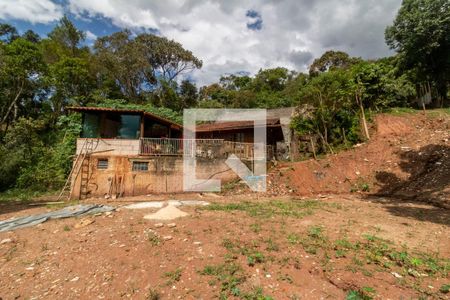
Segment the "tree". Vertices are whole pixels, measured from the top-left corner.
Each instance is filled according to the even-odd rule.
[[[64,57],[59,61],[51,65],[49,69],[48,83],[55,91],[49,100],[52,102],[52,106],[57,115],[62,111],[65,105],[69,103],[73,105],[85,105],[90,100],[90,96],[95,88],[95,78],[91,72],[90,73],[88,62],[82,58]]]
[[[353,82],[361,88],[362,95],[361,95],[364,108],[372,109],[378,111],[382,110],[389,107],[400,106],[405,106],[409,105],[410,101],[415,95],[415,88],[413,84],[408,78],[407,74],[398,75],[398,72],[395,66],[395,58],[386,59],[370,62],[364,61],[357,64],[352,67],[353,78]]]
[[[287,69],[279,67],[277,68],[261,70],[257,73],[250,87],[256,92],[265,91],[279,91],[283,90],[286,84],[293,74]]]
[[[19,38],[4,47],[2,57],[3,55],[2,64],[0,70],[0,84],[3,92],[0,98],[2,102],[2,106],[0,110],[0,127],[9,120],[14,121],[18,116],[18,111],[20,102],[28,91],[32,93],[37,91],[36,86],[41,77],[45,68],[39,48],[34,44],[22,38]]]
[[[196,85],[188,80],[183,80],[180,85],[179,98],[180,96],[181,102],[181,109],[195,107],[197,103],[198,93]]]
[[[385,34],[386,42],[390,47],[398,52],[401,63],[404,70],[411,70],[416,69],[417,81],[422,82],[431,81],[434,85],[440,98],[446,100],[450,75],[450,2],[447,0],[403,0],[401,7],[394,21],[393,25],[386,28]]]
[[[19,37],[17,30],[14,26],[4,23],[0,23],[0,42],[10,43],[14,40]]]
[[[30,42],[35,43],[39,43],[41,39],[39,35],[32,30],[27,30],[21,37]]]
[[[177,76],[201,67],[203,62],[194,56],[191,51],[184,49],[180,43],[168,39],[164,37],[161,37],[151,34],[144,33],[137,36],[135,40],[141,51],[141,55],[147,60],[147,64],[152,67],[153,75],[155,77],[160,77],[169,82],[173,81]]]
[[[162,37],[149,34],[140,34],[134,39],[130,31],[125,30],[105,37],[99,38],[95,44],[96,56],[99,64],[103,66],[108,75],[114,78],[125,96],[129,99],[140,102],[144,101],[149,93],[163,93],[163,82],[172,83],[177,76],[192,70],[196,68],[200,68],[202,64],[191,52],[183,48],[180,44]],[[162,94],[157,96],[162,99]]]
[[[70,21],[66,15],[60,19],[59,23],[48,35],[49,38],[57,42],[65,47],[70,50],[72,55],[76,55],[77,49],[80,44],[85,38],[85,33],[82,31],[77,29],[74,24]]]
[[[122,93],[126,98],[136,101],[143,101],[144,97],[143,93],[144,89],[154,86],[157,81],[153,74],[153,69],[144,58],[141,54],[140,50],[132,38],[130,31],[125,30],[98,39],[95,43],[94,48],[96,52],[96,60],[100,66],[100,71],[108,77],[114,78],[115,82],[119,86]]]
[[[235,75],[235,74],[225,76],[221,76],[219,83],[222,87],[228,90],[233,90],[237,91],[245,89],[248,89],[252,80],[253,79],[248,76],[244,75],[244,76]]]
[[[325,72],[332,69],[341,68],[345,69],[358,62],[362,60],[359,58],[350,57],[347,53],[340,51],[335,51],[331,50],[326,52],[319,58],[315,59],[310,67],[309,72],[310,76],[315,76],[320,73]]]
[[[310,134],[318,136],[321,142],[321,148],[323,152],[329,151],[333,152],[332,145],[346,142],[347,141],[356,142],[359,138],[355,130],[358,118],[355,118],[354,88],[352,84],[352,75],[349,70],[339,69],[334,69],[320,74],[314,77],[306,84],[302,90],[300,98],[300,106],[306,105],[312,107],[311,117],[306,119],[301,116],[294,119],[292,123],[292,127],[301,134]]]

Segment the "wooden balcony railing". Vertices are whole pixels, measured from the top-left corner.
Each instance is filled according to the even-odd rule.
[[[186,139],[158,138],[140,138],[140,155],[147,155],[174,156],[180,156],[184,155],[208,158],[227,158],[229,154],[233,154],[242,159],[253,159],[254,147],[254,143],[245,143],[226,141],[222,139],[198,139],[194,140]],[[273,158],[273,154],[274,152],[272,146],[268,145],[266,149],[266,159],[268,160]]]

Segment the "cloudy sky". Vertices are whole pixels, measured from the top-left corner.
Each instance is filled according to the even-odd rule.
[[[241,72],[255,73],[261,68],[281,66],[298,71],[305,71],[314,58],[320,56],[324,51],[332,49],[345,51],[352,55],[367,58],[376,58],[392,54],[384,43],[384,28],[392,22],[402,0],[221,0],[25,0],[0,0],[0,21],[12,24],[22,31],[32,29],[44,37],[65,13],[81,29],[87,33],[87,44],[92,44],[96,37],[106,35],[124,28],[128,28],[135,32],[151,31],[175,40],[191,51],[204,62],[203,68],[191,75],[200,85],[217,81],[220,75]]]

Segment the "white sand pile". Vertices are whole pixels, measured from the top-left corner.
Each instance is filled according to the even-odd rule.
[[[164,202],[162,201],[154,201],[152,202],[145,202],[135,203],[128,205],[124,206],[124,208],[129,209],[136,209],[155,208],[161,208],[164,206]]]
[[[175,206],[170,204],[165,207],[161,209],[154,213],[150,214],[144,216],[144,219],[153,220],[172,220],[177,218],[182,217],[188,216],[188,213],[182,211]]]

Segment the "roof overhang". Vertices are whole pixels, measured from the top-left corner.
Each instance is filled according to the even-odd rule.
[[[102,107],[67,107],[67,110],[77,112],[100,112],[98,113],[104,112],[119,113],[134,114],[138,114],[143,116],[149,118],[156,120],[163,124],[170,126],[170,128],[177,130],[182,130],[182,126],[174,122],[149,112],[143,110],[129,109],[121,109]]]

